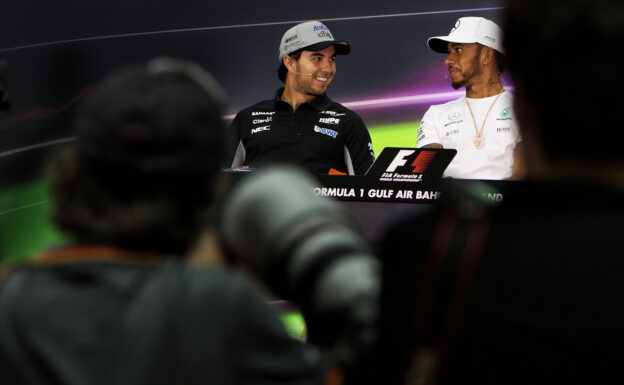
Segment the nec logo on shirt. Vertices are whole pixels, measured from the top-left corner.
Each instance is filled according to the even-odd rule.
[[[255,128],[251,130],[251,134],[255,134],[264,131],[269,131],[270,129],[270,125],[266,125],[268,126],[263,126]]]

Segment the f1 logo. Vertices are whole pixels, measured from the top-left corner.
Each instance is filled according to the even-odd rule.
[[[436,155],[436,152],[432,151],[421,151],[411,164],[414,168],[413,173],[424,173],[433,159]]]
[[[411,155],[416,151],[414,150],[400,150],[395,157],[386,170],[386,172],[393,172],[397,169],[396,168],[400,166],[404,166],[407,161],[407,157]]]
[[[435,156],[437,152],[424,150],[419,153],[411,164],[413,168],[413,173],[424,173]],[[386,172],[394,172],[398,167],[403,166],[407,163],[408,159],[416,150],[400,150],[395,157],[386,170]]]

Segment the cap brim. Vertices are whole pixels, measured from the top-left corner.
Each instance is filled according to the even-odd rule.
[[[345,41],[326,41],[320,42],[303,48],[300,50],[309,51],[317,51],[325,49],[332,45],[335,47],[336,55],[347,55],[351,52],[350,45]]]
[[[436,37],[432,37],[427,40],[427,43],[430,49],[438,53],[448,53],[448,42],[459,43],[477,43],[474,41],[461,41],[458,39],[452,39],[447,36],[438,36]]]

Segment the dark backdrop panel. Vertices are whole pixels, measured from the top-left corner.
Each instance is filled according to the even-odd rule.
[[[354,102],[436,89],[451,90],[445,80],[441,56],[428,51],[424,42],[428,36],[446,33],[457,17],[478,14],[497,19],[499,1],[488,0],[455,1],[398,1],[394,2],[322,1],[308,4],[272,1],[257,2],[237,1],[124,1],[118,0],[90,2],[78,1],[22,0],[5,2],[0,10],[0,59],[8,62],[9,70],[7,78],[13,107],[9,112],[0,112],[0,189],[20,181],[38,177],[41,151],[24,150],[34,145],[46,146],[72,136],[71,117],[77,103],[110,71],[128,63],[141,62],[162,55],[191,59],[206,67],[223,85],[229,95],[228,116],[254,102],[271,96],[280,83],[275,74],[278,64],[277,49],[282,33],[297,21],[320,19],[326,22],[336,37],[350,42],[353,48],[352,55],[339,58],[337,75],[329,91],[331,97],[342,102]],[[404,119],[419,120],[425,106],[361,109],[368,125]],[[14,164],[15,152],[33,151],[34,160]]]
[[[328,95],[360,113],[369,126],[418,121],[428,106],[445,100],[432,98],[396,104],[378,101],[363,107],[361,103],[405,96],[424,95],[453,91],[445,78],[444,56],[429,51],[425,42],[428,36],[448,33],[458,17],[476,14],[498,20],[501,0],[437,0],[380,2],[354,1],[319,1],[311,3],[269,1],[255,2],[231,0],[223,1],[110,0],[106,1],[63,0],[3,0],[0,6],[0,59],[8,63],[7,83],[12,107],[9,111],[0,111],[0,232],[13,221],[14,210],[35,204],[27,200],[14,201],[17,189],[40,180],[47,155],[73,139],[72,117],[77,106],[95,90],[97,85],[110,71],[130,63],[139,63],[164,55],[190,59],[204,66],[220,81],[228,94],[227,119],[241,108],[270,97],[281,84],[276,76],[278,47],[282,34],[298,21],[323,20],[337,38],[350,41],[353,54],[338,58],[337,73]]]

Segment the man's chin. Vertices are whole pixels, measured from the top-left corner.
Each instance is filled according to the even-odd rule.
[[[315,96],[320,96],[326,93],[326,88],[324,89],[314,89],[310,90],[309,94]]]
[[[466,84],[463,82],[453,82],[452,81],[451,86],[456,90],[463,87]]]

